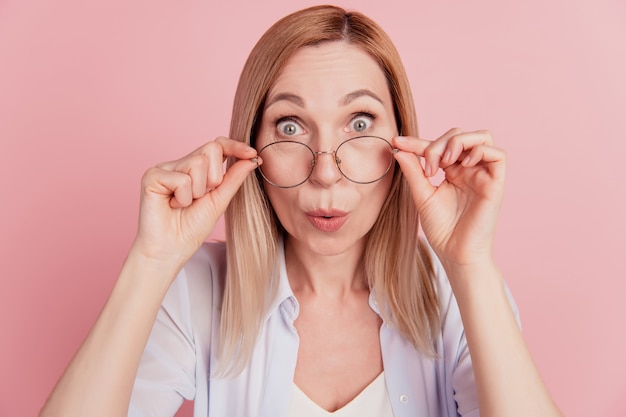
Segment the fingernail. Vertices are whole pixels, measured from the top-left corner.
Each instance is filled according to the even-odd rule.
[[[397,136],[396,138],[396,142],[403,143],[403,142],[407,142],[407,138],[402,136]]]
[[[449,150],[447,150],[444,155],[443,160],[443,161],[447,163],[450,162],[451,156],[451,151]]]
[[[431,176],[431,172],[432,170],[430,165],[428,164],[426,164],[425,169],[425,174],[428,178],[429,177]]]

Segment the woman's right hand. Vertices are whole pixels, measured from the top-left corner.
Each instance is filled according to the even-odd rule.
[[[92,329],[54,389],[39,416],[126,416],[138,367],[164,296],[177,272],[205,240],[245,179],[257,167],[257,151],[242,142],[220,137],[178,160],[162,163],[148,170],[143,177],[138,233],[112,292]],[[237,161],[224,173],[224,160],[231,155]]]
[[[142,186],[138,232],[130,254],[137,254],[161,265],[165,265],[177,270],[187,261],[206,239],[213,230],[218,219],[224,212],[229,203],[246,178],[261,162],[255,149],[242,142],[221,137],[204,145],[181,159],[162,163],[146,171],[142,179]],[[240,159],[224,173],[224,161],[230,156]]]

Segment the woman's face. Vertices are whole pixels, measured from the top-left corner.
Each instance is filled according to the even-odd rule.
[[[304,47],[293,55],[269,92],[256,142],[257,150],[275,141],[295,141],[305,143],[315,152],[332,152],[346,139],[367,135],[382,137],[390,141],[397,133],[392,101],[385,75],[372,57],[360,48],[345,42],[328,42],[316,46]],[[295,188],[278,188],[266,183],[264,188],[281,223],[287,232],[290,243],[323,255],[339,254],[351,250],[362,250],[365,237],[375,222],[390,189],[393,168],[379,181],[368,184],[357,184],[345,178],[338,169],[333,153],[319,154],[311,175],[305,182]],[[368,169],[367,163],[358,167],[358,175]],[[264,158],[268,171],[272,161]]]

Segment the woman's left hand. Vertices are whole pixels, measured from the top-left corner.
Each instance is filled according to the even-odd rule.
[[[504,192],[505,162],[505,155],[503,151],[493,146],[491,134],[487,131],[464,132],[459,129],[451,129],[435,141],[411,137],[395,137],[392,144],[400,151],[395,156],[409,184],[420,218],[421,224],[427,239],[443,263],[466,267],[492,261],[492,244],[498,215]],[[445,172],[445,179],[438,185],[433,185],[429,178],[435,175],[440,168]]]

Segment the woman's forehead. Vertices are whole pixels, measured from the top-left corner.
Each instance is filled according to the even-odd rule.
[[[318,45],[302,47],[292,55],[268,92],[267,103],[271,103],[275,96],[289,94],[301,97],[305,102],[308,97],[318,97],[322,95],[340,100],[354,91],[369,91],[385,101],[390,100],[387,80],[379,65],[368,52],[353,44],[342,41],[326,42]]]

